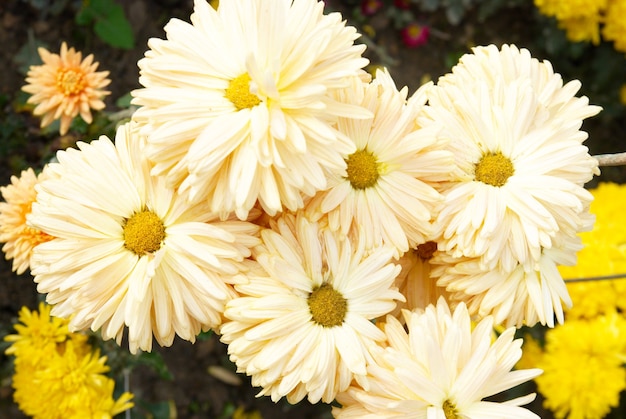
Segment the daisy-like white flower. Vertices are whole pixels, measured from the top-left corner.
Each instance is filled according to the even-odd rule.
[[[431,223],[442,197],[431,184],[449,179],[455,163],[451,152],[445,149],[446,141],[436,135],[435,126],[421,130],[416,123],[416,118],[426,100],[425,92],[433,84],[424,85],[407,101],[407,87],[398,92],[389,72],[378,70],[374,81],[368,84],[355,78],[352,85],[338,93],[341,102],[362,106],[375,114],[373,119],[357,120],[346,118],[339,118],[338,129],[355,143],[356,151],[346,157],[347,172],[334,172],[330,177],[328,189],[317,194],[307,205],[308,213],[328,214],[330,228],[346,235],[352,230],[362,229],[368,247],[388,244],[397,248],[399,255],[424,242],[432,232]]]
[[[581,220],[592,197],[582,186],[598,172],[597,163],[582,143],[588,134],[580,130],[583,119],[599,112],[599,107],[589,105],[586,97],[574,97],[581,84],[577,80],[564,85],[559,74],[554,73],[550,64],[533,59],[527,50],[505,45],[501,49],[491,46],[474,48],[473,53],[463,56],[451,74],[442,77],[435,88],[428,90],[429,105],[419,121],[422,126],[436,125],[442,128],[439,135],[448,140],[459,170],[455,180],[442,185],[440,190],[446,199],[435,225],[444,233],[438,247],[456,257],[480,257],[485,269],[494,269],[497,265],[509,273],[520,263],[528,270],[535,269],[544,248],[550,248],[558,232],[571,236],[581,230]]]
[[[445,287],[449,293],[451,302],[464,302],[472,315],[481,318],[489,315],[493,316],[496,324],[519,327],[523,325],[532,326],[538,322],[549,327],[555,327],[555,317],[558,323],[564,323],[563,305],[568,308],[573,305],[565,283],[557,267],[561,265],[570,266],[576,264],[576,252],[582,249],[581,241],[578,236],[571,237],[559,234],[551,247],[543,249],[534,269],[528,269],[519,263],[511,272],[498,268],[489,270],[484,268],[480,258],[455,258],[441,251],[432,259],[433,269],[431,273],[438,286]],[[590,225],[593,219],[588,216]]]
[[[0,202],[0,242],[4,243],[2,250],[5,254],[6,259],[13,259],[12,270],[20,274],[24,273],[29,267],[34,247],[41,243],[51,240],[51,236],[37,229],[30,227],[26,224],[26,217],[31,211],[32,204],[36,199],[35,185],[46,175],[42,174],[38,175],[30,168],[21,172],[20,177],[12,176],[10,185],[0,187],[0,192],[5,202]]]
[[[542,370],[534,369],[510,371],[521,356],[522,339],[514,339],[515,328],[506,329],[492,344],[493,319],[489,317],[484,319],[473,328],[466,307],[462,303],[451,313],[444,299],[440,298],[436,306],[430,304],[425,311],[411,312],[404,310],[407,331],[395,317],[389,316],[383,328],[387,337],[388,346],[372,348],[373,362],[367,367],[368,375],[362,382],[366,385],[353,384],[346,392],[338,394],[337,400],[343,407],[333,409],[334,417],[340,419],[350,418],[461,419],[505,418],[510,419],[538,419],[537,415],[521,406],[533,400],[536,394],[531,394],[500,403],[483,400],[488,397],[512,388],[531,379],[540,374]]]
[[[47,301],[54,306],[51,314],[62,317],[71,317],[69,327],[73,330],[100,328],[103,339],[115,338],[120,342],[126,324],[130,351],[151,350],[153,334],[160,345],[171,345],[175,335],[192,342],[200,331],[220,326],[225,302],[237,295],[231,283],[246,280],[240,273],[246,268],[244,259],[250,255],[250,248],[258,243],[258,226],[240,220],[220,221],[205,203],[190,206],[184,196],[167,187],[163,178],[150,176],[150,165],[142,152],[144,145],[131,123],[118,128],[114,144],[104,136],[89,143],[78,143],[78,149],[57,152],[58,163],[49,164],[50,178],[37,186],[38,195],[28,222],[35,227],[54,236],[53,240],[38,246],[33,256],[32,272],[40,292],[47,293]]]
[[[362,109],[339,103],[330,96],[329,91],[347,86],[346,77],[360,74],[368,61],[361,56],[365,46],[353,44],[358,35],[354,28],[346,26],[339,13],[323,14],[324,2],[316,0],[236,0],[220,2],[217,11],[204,0],[195,0],[191,24],[173,18],[165,27],[167,40],[151,39],[144,59],[139,61],[142,88],[133,92],[133,103],[141,106],[133,118],[143,126],[141,132],[148,137],[147,155],[155,164],[154,173],[166,175],[170,184],[189,191],[192,200],[208,199],[213,211],[223,213],[235,212],[242,220],[258,200],[266,212],[273,215],[285,207],[293,211],[303,206],[303,193],[309,196],[326,187],[326,171],[345,170],[344,156],[354,151],[354,145],[330,126],[339,116],[372,117]]]
[[[272,223],[273,228],[261,231],[263,245],[253,251],[263,270],[251,275],[249,283],[235,286],[242,296],[228,302],[224,314],[227,320],[220,329],[221,340],[228,345],[228,353],[240,372],[244,372],[252,377],[252,385],[264,387],[258,395],[270,395],[274,402],[285,396],[289,402],[295,403],[307,396],[311,403],[323,402],[330,403],[338,392],[347,389],[353,379],[357,379],[365,373],[369,347],[383,341],[385,335],[370,321],[394,309],[395,301],[404,299],[392,286],[400,267],[389,262],[394,252],[391,247],[382,247],[367,251],[363,239],[353,244],[350,239],[340,240],[338,235],[311,222],[301,215],[286,214]]]
[[[37,105],[33,111],[35,115],[42,116],[41,127],[47,126],[55,120],[60,119],[60,135],[67,133],[72,120],[79,115],[87,124],[92,122],[91,110],[102,110],[106,104],[101,100],[111,92],[102,89],[110,84],[108,71],[96,71],[99,63],[95,62],[92,53],[82,60],[82,54],[73,48],[68,48],[64,41],[61,47],[60,54],[51,53],[43,47],[38,49],[39,55],[43,61],[43,65],[31,66],[26,79],[27,84],[21,90],[33,95],[26,102]]]

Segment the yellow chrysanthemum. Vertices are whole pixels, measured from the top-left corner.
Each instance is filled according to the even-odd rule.
[[[599,15],[599,13],[607,7],[608,0],[534,0],[535,5],[543,15],[556,17],[559,20],[570,19],[585,16],[590,16]]]
[[[69,330],[68,325],[69,321],[58,317],[50,316],[51,306],[41,302],[38,311],[34,310],[32,311],[26,307],[22,307],[18,316],[19,323],[14,326],[17,334],[7,335],[4,340],[12,343],[10,347],[5,351],[8,354],[19,356],[23,351],[28,351],[29,353],[45,357],[47,352],[54,350],[58,344],[61,344],[71,339],[75,339],[78,341],[86,341],[86,337],[82,335],[72,334]],[[36,360],[31,358],[34,363]]]
[[[5,202],[0,202],[0,242],[5,243],[1,250],[5,253],[6,260],[13,259],[12,270],[20,274],[24,273],[30,266],[30,262],[34,247],[41,243],[51,240],[52,236],[26,225],[26,219],[32,208],[32,204],[36,199],[35,185],[41,181],[45,176],[44,174],[36,175],[34,169],[30,168],[21,172],[20,177],[12,176],[10,185],[0,187],[0,192]]]
[[[593,277],[626,274],[626,226],[623,222],[623,203],[626,198],[626,186],[613,183],[600,183],[597,188],[590,190],[594,198],[589,211],[597,216],[593,230],[580,234],[584,247],[577,255],[578,259],[576,266],[561,266],[559,270],[564,279],[581,279]],[[581,317],[592,317],[617,308],[626,309],[626,278],[609,281],[589,281],[571,282],[567,284],[568,289],[574,305],[567,313],[568,318]]]
[[[106,357],[100,357],[98,351],[94,352],[88,342],[86,335],[70,332],[68,328],[68,320],[50,316],[51,307],[41,302],[38,311],[32,311],[23,306],[19,314],[19,323],[14,326],[18,333],[6,336],[5,340],[13,343],[5,352],[15,356],[15,371],[12,381],[15,401],[23,412],[37,419],[96,418],[110,418],[132,406],[130,393],[123,393],[118,400],[113,400],[114,381],[103,374],[110,369],[105,365]]]
[[[605,40],[614,41],[614,48],[619,51],[626,52],[626,19],[624,18],[626,15],[626,1],[622,0],[615,0],[609,2],[605,16],[604,26],[602,30],[602,34]]]
[[[111,92],[101,90],[109,84],[108,71],[97,72],[98,62],[93,61],[94,57],[91,53],[83,61],[81,52],[77,52],[73,47],[68,49],[67,44],[63,41],[60,54],[54,54],[43,48],[37,49],[43,61],[43,65],[31,66],[26,79],[27,85],[21,89],[31,94],[28,103],[37,105],[33,111],[35,115],[42,116],[41,126],[45,127],[57,119],[61,120],[60,130],[61,136],[67,132],[73,119],[80,114],[83,120],[88,123],[92,122],[91,109],[98,110],[104,109],[105,105],[102,99]]]
[[[626,370],[623,365],[626,348],[626,320],[620,315],[614,312],[605,316],[600,316],[590,320],[570,320],[554,329],[547,332],[546,337],[545,353],[536,366],[544,370],[544,374],[535,379],[539,390],[545,398],[543,405],[553,411],[557,419],[601,419],[614,407],[618,405],[620,392],[626,389]]]
[[[46,359],[33,369],[22,369],[20,364],[16,362],[16,371],[13,382],[14,391],[14,400],[22,411],[36,419],[54,419],[111,418],[116,414],[133,406],[130,400],[133,396],[129,393],[122,394],[118,400],[113,400],[114,381],[104,374],[110,369],[105,363],[107,358],[99,355],[99,351],[85,350],[85,345],[76,345],[71,341],[67,341],[64,345],[46,354]]]
[[[566,31],[566,35],[569,40],[575,42],[582,42],[589,41],[596,45],[598,45],[600,41],[600,27],[601,19],[600,15],[592,15],[590,16],[585,16],[566,19],[559,21],[558,26]]]
[[[539,341],[535,339],[528,333],[524,335],[523,339],[522,352],[522,356],[515,366],[516,369],[522,369],[535,368],[539,365],[543,355],[543,349]]]

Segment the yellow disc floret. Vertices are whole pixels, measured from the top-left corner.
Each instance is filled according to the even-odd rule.
[[[308,299],[308,305],[314,321],[318,324],[325,327],[332,327],[341,325],[344,321],[347,310],[347,301],[340,292],[336,291],[330,284],[325,283],[311,293]]]
[[[451,402],[449,400],[445,400],[442,407],[443,407],[444,414],[446,419],[460,419],[460,417],[457,410],[455,405]]]
[[[161,244],[165,237],[165,228],[161,219],[155,214],[147,209],[136,213],[127,220],[123,228],[125,247],[129,250],[140,256],[157,251],[161,246]]]
[[[494,186],[499,187],[503,186],[507,181],[509,177],[513,175],[514,171],[513,164],[510,159],[506,157],[500,152],[497,153],[485,154],[475,166],[475,180]]]
[[[365,189],[375,185],[379,177],[379,164],[376,157],[372,153],[365,150],[359,150],[346,158],[347,168],[347,178],[354,189]]]
[[[256,95],[250,92],[250,86],[249,88],[251,77],[246,73],[241,75],[230,81],[225,93],[225,97],[233,103],[238,110],[240,110],[253,107],[261,103],[261,99]]]
[[[81,93],[85,89],[86,85],[84,78],[84,72],[80,70],[77,71],[73,69],[64,68],[60,68],[57,73],[56,78],[56,83],[57,89],[61,92],[66,96],[69,96]]]

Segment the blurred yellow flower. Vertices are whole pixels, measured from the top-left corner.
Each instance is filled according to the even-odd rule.
[[[20,324],[14,326],[18,334],[6,336],[5,341],[13,342],[6,352],[15,356],[15,372],[13,376],[14,400],[22,411],[36,419],[97,418],[107,419],[133,406],[130,401],[133,396],[129,393],[123,393],[117,400],[113,400],[114,380],[103,374],[110,370],[105,363],[107,358],[91,348],[86,335],[69,332],[67,320],[50,316],[50,306],[40,302],[39,312],[23,307],[19,315]]]
[[[626,371],[623,366],[624,355],[626,351],[626,319],[614,311],[611,315],[600,316],[590,320],[569,320],[564,324],[547,332],[546,339],[545,352],[535,366],[544,370],[543,374],[535,379],[539,390],[545,398],[544,406],[553,411],[556,419],[601,419],[614,407],[619,404],[619,395],[626,387]]]
[[[597,14],[596,15],[586,16],[582,16],[563,20],[559,22],[558,26],[562,29],[566,31],[566,35],[569,40],[573,42],[580,42],[591,41],[594,45],[598,45],[600,42],[600,26],[601,16]]]
[[[602,32],[603,38],[610,41],[614,41],[614,48],[619,51],[626,52],[626,19],[623,17],[626,16],[626,1],[622,0],[617,1],[613,1],[609,2],[605,15],[605,20]]]
[[[541,13],[547,16],[553,16],[560,20],[576,18],[587,16],[597,15],[606,8],[608,0],[534,0],[535,6],[539,9]]]
[[[130,400],[133,396],[129,393],[123,393],[117,401],[113,400],[114,380],[104,375],[110,368],[105,364],[107,358],[100,355],[98,350],[92,351],[85,345],[76,345],[71,340],[60,350],[53,351],[47,354],[46,359],[33,370],[20,368],[20,364],[16,362],[16,371],[13,382],[15,390],[14,399],[22,411],[36,418],[64,419],[69,418],[111,418],[116,414],[133,406]]]
[[[38,116],[42,116],[41,127],[49,126],[54,120],[61,119],[60,134],[64,135],[68,130],[73,119],[80,114],[83,120],[88,123],[92,122],[91,109],[100,110],[106,106],[101,99],[111,92],[102,89],[109,84],[108,71],[97,72],[98,62],[93,61],[94,57],[91,53],[83,61],[81,52],[77,52],[74,48],[68,48],[64,41],[59,54],[51,53],[43,47],[38,49],[39,55],[43,61],[43,65],[31,66],[26,79],[27,85],[23,86],[22,90],[33,95],[28,99],[28,103],[37,105],[32,113]]]
[[[10,185],[0,187],[0,192],[5,202],[0,202],[0,242],[5,243],[1,250],[5,253],[6,259],[13,259],[12,270],[20,274],[24,273],[30,266],[30,261],[34,247],[41,243],[51,240],[51,236],[37,229],[30,227],[26,224],[27,215],[31,212],[32,203],[36,200],[35,186],[45,175],[36,175],[34,169],[30,168],[21,172],[20,177],[12,176]]]
[[[524,334],[523,337],[522,356],[519,360],[515,366],[515,369],[528,369],[537,367],[539,365],[541,358],[543,354],[543,350],[539,341],[535,339],[529,334]]]
[[[576,266],[560,266],[559,270],[564,279],[579,279],[620,274],[626,274],[626,226],[623,222],[623,209],[621,204],[626,198],[626,186],[613,183],[600,183],[597,188],[590,190],[594,198],[589,211],[597,217],[593,230],[580,234],[584,247],[577,255],[578,260]],[[567,287],[573,302],[573,307],[566,313],[569,319],[581,317],[589,318],[618,308],[626,310],[626,279],[619,279],[611,281],[593,281],[571,282],[567,283]]]
[[[86,340],[85,336],[71,333],[68,328],[68,320],[50,316],[51,306],[43,303],[39,303],[39,310],[30,310],[25,306],[20,310],[18,319],[19,323],[14,326],[17,334],[7,335],[4,340],[13,343],[4,353],[18,356],[25,351],[34,351],[39,352],[44,357],[47,353],[56,348],[57,344],[61,344],[72,337],[76,337],[80,340]]]

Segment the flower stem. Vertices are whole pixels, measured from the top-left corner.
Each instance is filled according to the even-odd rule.
[[[621,153],[607,154],[603,154],[592,156],[597,159],[599,166],[615,166],[626,165],[626,151]]]

